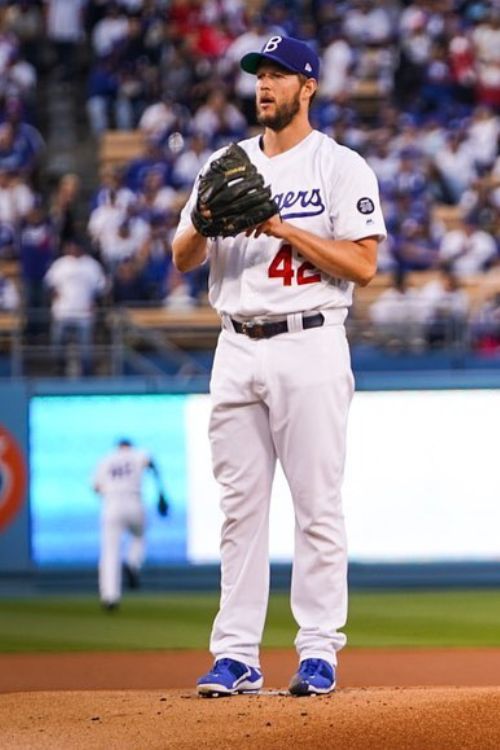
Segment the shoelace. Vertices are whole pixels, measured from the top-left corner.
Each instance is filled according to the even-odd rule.
[[[239,669],[235,669],[235,661],[229,658],[224,658],[216,661],[214,668],[214,672],[219,672],[227,669],[230,673],[238,676],[241,668],[241,675],[245,670],[244,665]]]
[[[225,658],[217,660],[215,666],[219,667],[229,667],[233,662],[234,661],[228,658]]]
[[[307,675],[312,675],[319,671],[322,665],[321,661],[320,659],[316,659],[310,658],[312,659],[307,659],[303,661],[300,667],[300,673]]]

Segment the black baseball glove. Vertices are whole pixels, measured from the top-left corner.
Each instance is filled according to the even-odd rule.
[[[265,186],[263,177],[249,159],[244,149],[233,142],[220,157],[211,162],[206,172],[199,179],[197,203],[191,214],[193,224],[198,232],[207,237],[227,237],[236,235],[262,223],[279,211],[271,196],[270,186]]]
[[[167,499],[161,491],[158,497],[157,507],[158,513],[161,517],[166,517],[169,512],[169,504]]]

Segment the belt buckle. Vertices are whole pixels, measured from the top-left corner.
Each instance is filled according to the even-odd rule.
[[[249,337],[254,339],[258,338],[262,338],[264,336],[263,329],[263,325],[252,321],[242,322],[242,332]]]

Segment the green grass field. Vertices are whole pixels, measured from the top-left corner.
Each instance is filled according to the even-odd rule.
[[[217,595],[144,595],[125,596],[120,611],[110,614],[101,611],[96,598],[87,596],[50,596],[33,599],[0,599],[0,652],[128,650],[206,648],[211,622],[217,607]],[[350,647],[500,647],[500,590],[455,590],[425,592],[351,593],[349,621],[346,631]],[[264,640],[266,647],[291,647],[296,629],[285,594],[272,594]]]

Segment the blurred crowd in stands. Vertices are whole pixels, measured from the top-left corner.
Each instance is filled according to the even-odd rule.
[[[439,341],[442,318],[454,320],[459,330],[470,313],[465,281],[471,276],[498,274],[500,222],[500,8],[494,0],[431,0],[420,2],[357,0],[256,0],[0,0],[0,258],[18,260],[23,285],[17,290],[4,278],[0,280],[0,307],[40,308],[51,292],[56,344],[66,335],[61,320],[78,329],[82,341],[89,343],[95,300],[103,299],[114,304],[150,304],[189,307],[206,302],[207,269],[180,276],[171,265],[170,243],[179,213],[195,177],[211,151],[255,132],[254,78],[238,68],[243,53],[260,48],[271,34],[297,35],[315,47],[322,60],[321,84],[311,113],[314,126],[364,155],[378,176],[389,236],[380,251],[379,272],[393,278],[369,314],[375,326],[387,331],[407,320],[420,327],[414,340]],[[107,130],[142,130],[146,145],[143,155],[118,168],[103,164],[90,200],[82,194],[79,175],[67,173],[51,191],[43,190],[44,128],[37,116],[37,81],[48,72],[40,57],[45,44],[52,50],[51,74],[68,85],[85,85],[88,130],[96,140]],[[487,346],[500,346],[500,284],[475,313],[476,338]],[[429,284],[413,288],[407,281],[408,273],[436,271]]]

